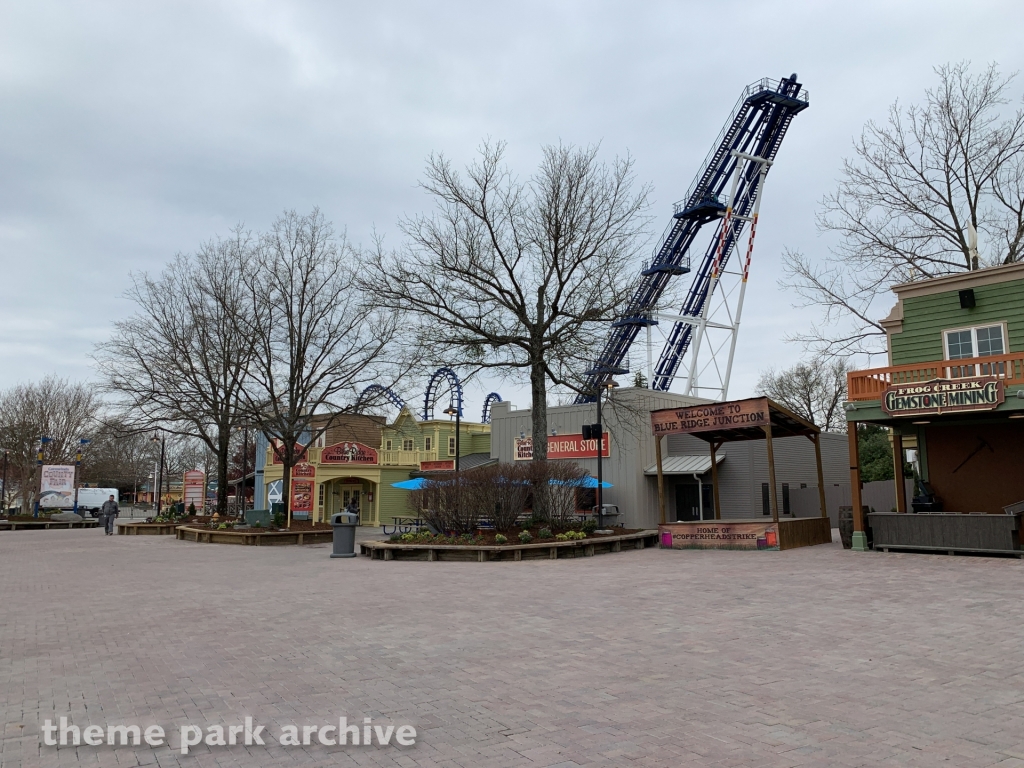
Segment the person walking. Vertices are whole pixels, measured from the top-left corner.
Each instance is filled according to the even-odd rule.
[[[355,515],[358,518],[359,511],[357,501],[353,497],[347,506],[344,511],[349,514]]]
[[[100,510],[100,521],[103,525],[105,529],[106,535],[113,535],[114,521],[119,515],[119,507],[114,495],[110,495],[108,500],[104,502]]]

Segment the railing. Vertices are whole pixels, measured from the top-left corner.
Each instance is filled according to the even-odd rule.
[[[404,450],[381,450],[379,454],[381,465],[416,466],[425,461],[435,461],[439,460],[438,451],[412,450],[408,451]],[[447,456],[443,456],[439,459],[447,459]]]
[[[952,379],[991,376],[1001,379],[1007,384],[1024,385],[1024,353],[1019,353],[953,360],[934,361],[848,372],[848,401],[878,400],[888,387],[895,385],[926,382],[935,379]]]

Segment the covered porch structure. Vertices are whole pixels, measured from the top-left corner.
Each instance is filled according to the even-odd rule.
[[[651,412],[652,431],[656,439],[656,453],[662,547],[682,548],[771,549],[782,550],[831,542],[831,528],[827,514],[818,427],[767,398],[740,400],[661,410]],[[662,456],[661,438],[673,434],[690,434],[708,443],[714,507],[714,523],[706,521],[667,523],[665,503],[665,461]],[[766,440],[768,467],[771,519],[733,519],[723,522],[718,480],[718,451],[726,441]],[[773,446],[773,438],[803,436],[814,444],[819,495],[820,517],[800,518],[780,516]]]

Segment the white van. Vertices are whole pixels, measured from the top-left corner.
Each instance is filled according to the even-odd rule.
[[[93,517],[98,517],[100,508],[113,494],[115,501],[119,501],[119,493],[117,488],[78,488],[78,504],[79,512],[83,517],[87,513]],[[74,508],[74,495],[66,496],[59,493],[48,494],[40,498],[39,503],[40,509],[58,509],[70,511]]]

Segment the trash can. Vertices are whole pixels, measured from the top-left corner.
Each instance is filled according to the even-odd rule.
[[[355,541],[355,529],[358,522],[358,515],[344,512],[332,514],[331,521],[333,529],[333,551],[330,558],[344,558],[355,557],[354,547]]]

